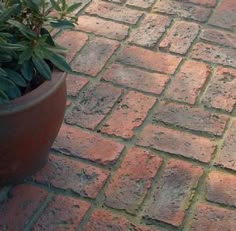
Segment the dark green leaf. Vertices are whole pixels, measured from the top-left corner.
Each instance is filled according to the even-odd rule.
[[[47,63],[42,59],[36,56],[33,56],[32,59],[34,65],[36,69],[39,73],[40,74],[46,79],[51,79],[51,75],[52,75],[51,71]]]
[[[22,52],[19,56],[19,60],[18,63],[21,64],[25,62],[26,61],[30,60],[33,54],[33,52],[32,48],[27,48],[26,50]]]
[[[53,8],[57,11],[61,11],[61,9],[58,3],[54,0],[50,0],[51,3]]]
[[[74,28],[74,24],[71,22],[65,19],[56,21],[50,23],[52,27],[59,29],[70,29]]]
[[[11,87],[16,85],[11,81],[8,79],[4,77],[0,76],[0,91],[5,91]]]
[[[80,3],[76,3],[74,4],[69,7],[68,8],[66,12],[69,13],[70,13],[76,10],[77,8],[78,10],[78,7],[82,4]]]
[[[26,61],[28,62],[23,63],[21,67],[21,72],[24,77],[27,81],[31,81],[31,80],[33,76],[33,65],[31,61]]]
[[[17,72],[13,70],[7,69],[3,69],[5,70],[7,74],[7,78],[13,82],[17,85],[22,87],[26,87],[27,85],[27,84],[23,77]]]
[[[71,73],[72,71],[72,70],[70,66],[66,61],[66,59],[62,56],[54,53],[54,54],[51,55],[48,59],[59,69],[66,72]]]

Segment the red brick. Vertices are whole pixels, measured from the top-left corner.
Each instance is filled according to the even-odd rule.
[[[217,2],[217,0],[177,0],[177,1],[189,3],[193,3],[198,4],[209,7],[213,7],[216,6]]]
[[[119,42],[110,40],[103,38],[95,38],[94,40],[90,41],[78,55],[73,62],[72,66],[75,72],[76,71],[81,72],[90,75],[94,77],[100,72],[108,60],[119,46]]]
[[[193,41],[196,37],[198,34],[199,29],[199,25],[198,24],[182,21],[177,21],[170,30],[167,34],[167,35],[162,41],[159,46],[160,47],[175,53],[184,54],[187,52],[191,45]]]
[[[82,16],[80,16],[78,20],[78,24],[77,29],[82,30],[87,32],[97,34],[95,35],[100,35],[104,36],[108,38],[120,40],[124,39],[128,34],[129,27],[128,26],[113,22],[98,18],[84,15]]]
[[[236,25],[236,1],[228,0],[222,0],[219,6],[213,14],[209,21],[209,24],[229,29],[234,30]]]
[[[162,162],[162,159],[150,152],[136,147],[132,147],[128,152],[120,167],[116,172],[105,194],[106,198],[105,204],[110,207],[129,211],[131,213],[135,213],[141,204],[152,184],[152,182]]]
[[[76,230],[76,229],[81,222],[86,213],[90,207],[89,203],[73,198],[66,196],[60,195],[56,195],[43,212],[34,226],[32,230],[34,231],[45,230],[53,230],[57,231],[70,230]]]
[[[146,9],[147,8],[151,7],[152,5],[155,1],[156,0],[128,0],[126,4],[129,5],[142,8]]]
[[[66,190],[70,190],[84,197],[95,198],[99,192],[102,188],[108,176],[109,175],[107,171],[98,168],[93,166],[82,163],[76,160],[71,159],[66,157],[62,157],[53,155],[50,155],[49,162],[42,170],[38,172],[34,178],[37,182],[48,185],[48,186],[52,186]]]
[[[0,209],[0,230],[6,230],[13,231],[24,230],[25,226],[30,220],[32,216],[40,206],[46,199],[49,193],[38,187],[33,186],[29,185],[20,185],[15,187],[11,190],[7,200],[1,202]]]
[[[187,60],[183,65],[180,70],[180,71],[175,77],[172,81],[166,95],[168,99],[169,98],[180,101],[185,102],[190,104],[194,104],[200,92],[210,73],[210,69],[209,68],[206,64],[190,60]]]
[[[207,20],[211,12],[211,10],[207,8],[201,7],[203,6],[198,6],[183,2],[179,2],[170,0],[167,0],[163,1],[158,1],[154,6],[153,11],[156,12],[166,13],[171,15],[175,15],[181,18],[193,19],[194,20],[202,22],[208,21]]]
[[[129,222],[125,217],[118,216],[111,213],[105,210],[99,209],[94,211],[91,215],[89,220],[85,226],[83,227],[83,231],[109,231],[107,230],[116,231],[126,231],[130,230],[135,231],[159,231],[156,229],[152,229],[152,228],[134,224]]]
[[[163,221],[172,225],[177,226],[181,225],[185,216],[185,211],[187,210],[189,202],[197,186],[199,178],[203,174],[203,170],[199,167],[193,165],[189,163],[183,161],[171,159],[168,163],[166,168],[156,188],[153,192],[147,208],[144,213],[147,217],[151,219]]]
[[[234,49],[229,48],[219,47],[215,45],[201,43],[197,43],[193,48],[191,53],[191,57],[202,60],[214,63],[225,65],[233,67],[236,67],[236,53]]]
[[[66,115],[65,119],[67,123],[81,126],[86,128],[95,129],[98,124],[104,119],[115,103],[121,94],[122,90],[114,87],[111,85],[106,83],[102,83],[81,93],[80,97],[76,104]]]
[[[226,124],[228,120],[228,116],[224,115],[220,115],[213,113],[207,111],[201,108],[193,107],[190,106],[166,102],[161,102],[156,113],[155,113],[153,118],[155,121],[159,121],[181,127],[196,131],[205,132],[215,135],[222,135],[224,131]]]
[[[213,171],[208,175],[207,188],[207,200],[214,202],[223,204],[236,207],[236,176],[231,174],[229,174],[222,172],[217,171]]]
[[[108,81],[110,81],[123,86],[126,86],[139,90],[156,94],[161,94],[170,78],[166,75],[155,73],[151,73],[140,70],[139,69],[126,67],[122,65],[118,64],[112,64],[108,70],[105,73],[103,78]]]
[[[236,34],[234,33],[227,32],[219,30],[211,29],[203,29],[201,33],[200,38],[207,41],[216,43],[221,44],[226,46],[230,46],[236,48]]]
[[[204,204],[200,204],[197,209],[196,212],[195,216],[193,220],[193,223],[190,229],[190,231],[197,231],[201,230],[214,231],[234,231],[236,226],[236,212],[234,211],[210,205]]]
[[[153,14],[149,14],[141,23],[139,27],[136,29],[134,31],[130,37],[129,42],[142,46],[147,47],[154,47],[156,44],[158,40],[166,30],[166,29],[169,25],[171,21],[170,17],[161,15]]]
[[[78,95],[79,91],[87,84],[88,84],[89,80],[81,76],[74,75],[70,74],[69,75],[68,73],[66,82],[67,86],[67,95],[71,96],[75,96],[74,97]]]
[[[155,102],[155,98],[151,96],[149,96],[136,92],[130,91],[122,100],[109,119],[105,123],[102,128],[102,132],[125,138],[125,139],[132,138],[134,134],[134,129],[138,127],[142,124],[148,113],[150,109],[151,109]]]
[[[86,159],[97,162],[103,165],[114,164],[119,157],[124,147],[123,145],[112,140],[106,139],[99,135],[87,132],[75,127],[63,125],[57,138],[54,144],[53,148],[60,152],[77,157],[82,157],[80,158]]]
[[[216,164],[229,169],[236,170],[236,120],[233,120],[233,122],[228,131],[226,134],[227,134],[222,146],[221,147],[219,151],[218,155],[215,162]]]
[[[93,15],[97,15],[104,18],[111,19],[116,21],[121,22],[132,24],[136,24],[139,19],[143,14],[142,12],[135,10],[130,9],[116,4],[108,3],[101,1],[93,1],[93,3],[85,10],[87,14],[88,13]]]
[[[149,147],[159,150],[174,154],[181,155],[190,158],[198,160],[202,162],[206,162],[206,163],[210,162],[212,153],[214,152],[216,146],[213,142],[206,138],[179,131],[174,130],[158,126],[152,125],[147,125],[141,133],[138,139],[138,144],[142,146]]]
[[[179,57],[164,53],[155,52],[141,48],[133,46],[129,46],[131,47],[126,47],[118,58],[118,61],[139,67],[141,67],[155,71],[162,72],[169,74],[173,74],[178,66],[181,60],[181,58]]]
[[[62,46],[63,46],[68,49],[68,53],[66,54],[67,58],[67,61],[70,62],[74,57],[79,50],[84,46],[88,39],[88,37],[86,34],[76,31],[64,31],[56,40],[56,42]]]
[[[221,67],[219,68],[218,68],[215,74],[212,78],[209,84],[206,92],[203,98],[203,103],[209,107],[226,110],[226,111],[230,112],[233,110],[236,103],[236,70]]]

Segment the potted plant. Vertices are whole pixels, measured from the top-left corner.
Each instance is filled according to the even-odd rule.
[[[73,14],[80,4],[76,3],[68,6],[65,0],[0,0],[0,112],[0,185],[8,183],[16,182],[33,173],[43,166],[47,161],[49,150],[58,132],[64,117],[66,98],[65,72],[73,72],[62,54],[66,50],[57,44],[56,44],[49,31],[49,27],[60,29],[67,29],[73,28],[76,18]]]

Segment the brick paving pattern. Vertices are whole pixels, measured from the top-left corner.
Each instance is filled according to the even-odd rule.
[[[0,231],[6,231],[61,231],[65,230],[96,231],[234,231],[236,226],[236,32],[236,0],[69,0],[83,3],[78,12],[78,24],[74,30],[65,32],[55,31],[56,40],[69,49],[67,60],[71,63],[75,73],[67,75],[68,101],[64,122],[50,153],[49,161],[45,167],[21,184],[0,187]]]

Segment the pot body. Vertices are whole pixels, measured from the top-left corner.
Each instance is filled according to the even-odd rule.
[[[9,105],[0,105],[0,185],[19,182],[27,176],[31,175],[41,168],[47,161],[49,150],[58,133],[64,117],[66,101],[66,90],[65,77],[64,73],[55,70],[52,77],[52,80],[45,82],[36,89],[26,95],[14,100]]]

